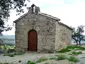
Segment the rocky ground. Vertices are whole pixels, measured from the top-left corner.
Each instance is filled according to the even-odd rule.
[[[4,56],[2,55],[4,54],[0,55],[0,62],[5,63],[19,64],[25,64],[29,61],[33,61],[33,62],[42,57],[50,57],[56,55],[54,54],[39,53],[27,53],[29,52],[26,53],[22,55],[15,56],[15,57]],[[58,60],[60,61],[52,60],[46,60],[48,61],[44,61],[36,64],[71,64],[71,63],[71,62],[70,62],[67,60]],[[79,58],[80,62],[79,62],[75,63],[77,64],[85,64],[85,54],[81,54],[75,57]],[[74,62],[72,64],[74,64],[75,64]]]
[[[73,49],[72,51],[64,53],[44,53],[30,52],[26,52],[25,54],[21,55],[15,55],[14,57],[4,56],[4,54],[0,54],[0,63],[4,63],[15,64],[27,64],[28,61],[35,62],[37,61],[39,62],[36,64],[85,64],[85,50],[80,50],[74,49],[76,50]],[[60,56],[63,55],[64,55],[68,58],[70,56],[72,56],[80,60],[79,61],[79,62],[74,63],[76,62],[72,62],[67,59],[59,60],[55,60],[57,59],[54,57],[57,57],[59,54]],[[55,59],[46,59],[48,60],[45,59],[45,61],[42,61],[42,59],[40,60],[38,59],[42,58],[52,58],[52,57],[55,58]],[[72,54],[72,52],[82,52],[81,54],[75,55],[77,54]],[[81,49],[82,49],[82,48],[81,47]],[[38,61],[38,60],[39,60],[39,61]]]

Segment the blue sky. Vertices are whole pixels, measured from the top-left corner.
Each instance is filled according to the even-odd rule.
[[[29,0],[32,2],[28,3],[29,5],[29,6],[34,3],[36,5],[40,7],[41,12],[49,14],[56,17],[57,17],[61,19],[60,23],[61,22],[69,26],[76,27],[80,25],[85,25],[85,0]],[[16,13],[13,9],[11,12],[11,16],[10,16],[8,24],[12,25],[12,22],[16,19],[20,17],[15,15],[17,14]],[[14,27],[11,31],[5,32],[2,34],[14,35],[15,33],[15,29]],[[27,10],[24,11],[27,12]],[[21,15],[23,15],[22,13]]]

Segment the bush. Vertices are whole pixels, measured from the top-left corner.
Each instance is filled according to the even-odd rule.
[[[12,53],[5,53],[4,56],[8,56],[13,57],[16,55],[23,55],[25,53],[23,52],[14,52]]]
[[[51,57],[48,59],[53,60],[57,60],[57,57]]]
[[[75,49],[80,50],[85,50],[85,48],[80,46],[70,45],[72,46],[67,46],[66,48],[62,49],[59,51],[56,52],[63,53],[68,52]]]
[[[75,62],[75,63],[79,61],[78,59],[72,56],[67,59],[70,61]]]
[[[67,49],[69,48],[66,48],[62,49],[59,51],[56,52],[63,53],[71,51],[72,50]]]
[[[73,53],[71,54],[78,55],[83,53],[81,51],[77,52],[73,51],[75,52],[71,52]]]
[[[11,53],[16,52],[15,49],[8,49],[7,53]]]
[[[8,54],[10,53],[5,53],[4,56],[8,56],[13,57],[16,56],[12,53]]]
[[[63,55],[59,55],[57,58],[57,60],[63,60],[67,58]]]
[[[84,47],[72,45],[73,46],[67,46],[68,49],[73,49],[71,50],[76,49],[81,50],[85,50],[85,48]]]
[[[36,63],[32,61],[28,61],[27,64],[36,64]]]

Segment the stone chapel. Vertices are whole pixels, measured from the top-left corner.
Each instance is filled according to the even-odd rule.
[[[68,26],[60,22],[60,19],[56,17],[52,16],[48,14],[42,13],[40,12],[40,8],[33,4],[34,5],[30,5],[32,6],[30,7],[28,12],[16,20],[14,21],[15,25],[15,30],[16,28],[15,33],[15,38],[16,46],[15,44],[16,48],[15,46],[16,51],[29,51],[44,52],[53,52],[61,49],[69,45],[71,42],[72,29]]]

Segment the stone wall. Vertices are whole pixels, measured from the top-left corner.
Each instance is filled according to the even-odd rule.
[[[55,41],[56,39],[55,46],[55,50],[59,50],[63,48],[64,48],[71,43],[71,38],[72,32],[71,28],[68,28],[67,26],[57,23],[56,24],[56,37]]]
[[[49,17],[44,16],[40,14],[37,15],[33,14],[28,14],[26,15],[22,18],[17,21],[19,22],[16,22],[16,33],[15,31],[16,35],[16,50],[19,51],[26,51],[28,47],[28,32],[32,29],[36,30],[38,35],[38,39],[37,37],[38,41],[38,46],[37,51],[40,52],[53,52],[55,49],[55,37],[56,25],[55,22],[57,21]]]

